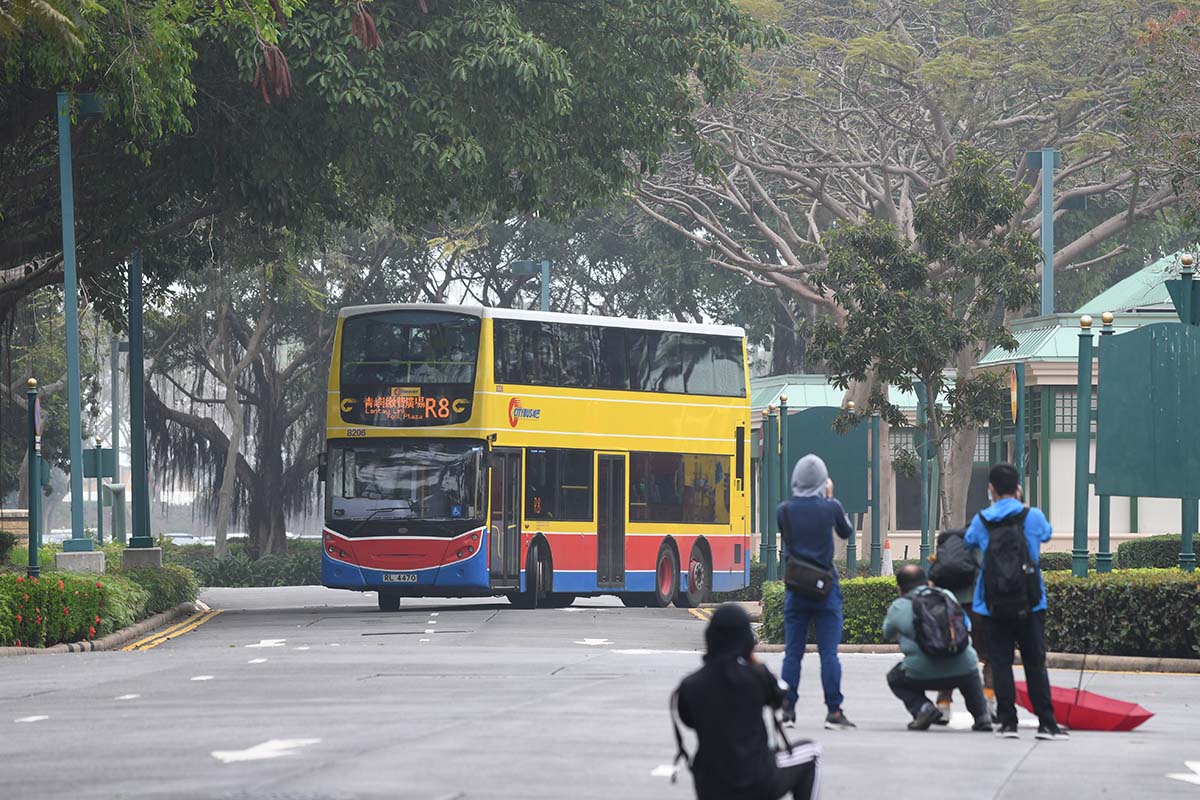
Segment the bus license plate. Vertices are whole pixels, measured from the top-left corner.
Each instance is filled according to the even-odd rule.
[[[383,573],[383,582],[388,583],[418,583],[418,575],[415,573]]]

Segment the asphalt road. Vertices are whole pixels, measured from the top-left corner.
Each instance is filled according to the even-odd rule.
[[[594,798],[692,798],[687,773],[674,785],[659,774],[675,752],[666,709],[668,695],[681,676],[698,665],[704,622],[685,610],[623,609],[614,599],[580,600],[571,609],[520,611],[502,601],[406,601],[399,614],[380,613],[371,596],[311,588],[208,590],[203,599],[222,612],[195,630],[147,651],[0,658],[0,797],[5,798]],[[915,734],[904,731],[905,712],[883,683],[895,656],[844,655],[846,713],[861,726],[849,734],[823,731],[815,657],[807,657],[797,737],[817,738],[826,748],[823,797],[890,797],[901,792],[948,798],[1200,797],[1200,784],[1167,777],[1200,768],[1200,676],[1085,674],[1086,688],[1142,703],[1158,714],[1133,734],[1076,733],[1071,742],[1036,742],[1028,728],[1019,742],[954,729]],[[1073,686],[1078,675],[1053,671],[1052,682]],[[778,671],[779,654],[764,659]]]

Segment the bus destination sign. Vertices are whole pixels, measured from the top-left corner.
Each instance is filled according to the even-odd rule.
[[[413,427],[455,424],[467,421],[470,417],[472,387],[452,384],[426,384],[414,386],[369,387],[343,387],[340,409],[343,420],[348,423],[388,427]]]

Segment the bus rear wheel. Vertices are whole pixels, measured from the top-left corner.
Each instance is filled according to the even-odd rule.
[[[708,601],[711,592],[712,570],[711,562],[703,548],[698,545],[693,545],[689,560],[688,575],[688,587],[686,591],[680,591],[676,598],[676,605],[680,607],[696,608]]]
[[[664,608],[670,605],[678,592],[679,586],[679,562],[674,550],[665,542],[661,547],[656,561],[655,584],[655,590],[651,595],[650,606]]]
[[[385,612],[399,612],[401,603],[401,596],[396,593],[388,591],[380,591],[378,594],[378,606],[380,611]]]

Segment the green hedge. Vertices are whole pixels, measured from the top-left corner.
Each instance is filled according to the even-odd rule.
[[[766,579],[766,565],[754,558],[750,565],[749,585],[743,589],[730,592],[720,592],[712,594],[714,602],[740,601],[753,601],[761,599],[763,586]]]
[[[319,585],[321,581],[321,544],[319,540],[294,541],[289,541],[289,552],[284,556],[267,555],[253,561],[241,543],[231,545],[227,556],[217,559],[212,545],[194,545],[178,546],[167,543],[163,545],[164,563],[182,565],[193,571],[200,585],[211,587],[258,587],[304,585]]]
[[[1071,571],[1073,567],[1072,562],[1072,554],[1068,552],[1042,552],[1039,557],[1039,566],[1042,572]],[[1092,553],[1089,557],[1089,571],[1094,572],[1096,568],[1096,555]]]
[[[162,569],[145,569],[96,575],[62,572],[48,572],[37,578],[27,578],[18,572],[0,572],[0,647],[10,645],[40,647],[102,636],[196,597],[196,581],[190,571],[176,566]]]
[[[1047,644],[1052,651],[1164,657],[1200,657],[1200,581],[1197,576],[1174,569],[1121,570],[1080,580],[1061,573],[1045,575],[1049,605],[1046,628]]]
[[[1182,546],[1180,535],[1168,534],[1127,541],[1118,546],[1115,563],[1117,569],[1149,569],[1154,568],[1167,569],[1178,566]],[[1200,536],[1193,543],[1193,551],[1200,555]]]
[[[1046,633],[1048,647],[1051,651],[1160,657],[1200,657],[1200,577],[1177,570],[1129,570],[1077,579],[1060,571],[1045,573],[1048,601]],[[894,578],[861,578],[841,581],[844,604],[843,643],[883,644],[881,626],[886,610],[896,595]],[[784,638],[783,610],[784,590],[781,582],[771,582],[763,586],[763,639],[781,643]]]
[[[15,547],[18,540],[17,535],[6,531],[0,531],[0,564],[6,563],[8,559],[10,551]]]

